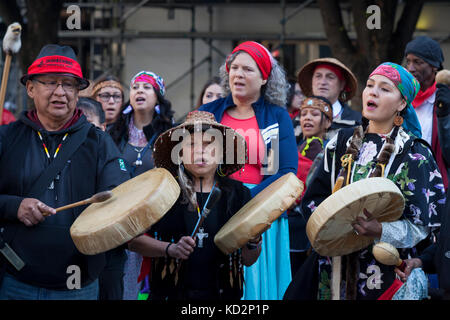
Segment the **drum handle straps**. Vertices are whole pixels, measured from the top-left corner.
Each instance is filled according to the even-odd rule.
[[[350,176],[351,172],[352,164],[354,161],[352,155],[353,154],[344,154],[341,158],[341,163],[343,168],[347,167],[347,174],[346,181],[346,185],[348,185],[350,181]]]

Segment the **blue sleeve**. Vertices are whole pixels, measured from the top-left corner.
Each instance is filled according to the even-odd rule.
[[[278,132],[279,142],[278,150],[274,149],[275,153],[278,153],[278,171],[274,174],[269,176],[265,176],[264,180],[258,185],[251,189],[252,198],[253,197],[273,182],[282,176],[290,172],[296,174],[298,167],[298,155],[296,142],[292,122],[286,110],[281,110],[278,114],[279,134]]]

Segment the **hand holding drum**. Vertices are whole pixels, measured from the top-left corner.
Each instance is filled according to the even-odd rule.
[[[404,261],[400,259],[398,251],[395,247],[388,243],[380,242],[373,246],[372,252],[376,260],[381,263],[387,265],[392,265],[397,267],[403,272],[405,271],[406,265]]]
[[[302,193],[304,188],[303,182],[296,177],[294,173],[288,173],[279,178],[264,189],[253,198],[228,220],[214,237],[214,241],[217,247],[225,254],[229,254],[242,247],[252,239],[256,240],[264,232],[269,229],[271,225],[285,210],[289,208]]]

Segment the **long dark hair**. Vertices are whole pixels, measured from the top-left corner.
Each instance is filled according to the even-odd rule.
[[[172,109],[171,102],[163,97],[158,90],[154,90],[155,94],[156,94],[159,107],[159,113],[155,110],[152,122],[149,126],[144,127],[144,133],[148,142],[154,133],[161,133],[169,129],[173,126],[173,116],[174,112]],[[125,114],[123,112],[130,104],[129,99],[121,108],[118,120],[114,123],[109,132],[115,143],[119,146],[121,145],[122,141],[129,141],[128,130],[129,124],[133,110],[129,113]]]
[[[207,81],[201,91],[197,101],[196,108],[198,108],[203,104],[202,99],[203,101],[203,97],[207,88],[213,84],[221,85],[221,79],[217,76],[215,76]]]

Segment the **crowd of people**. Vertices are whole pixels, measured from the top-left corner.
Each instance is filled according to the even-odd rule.
[[[5,111],[0,129],[0,241],[8,246],[24,264],[14,263],[0,254],[0,299],[164,300],[331,300],[333,293],[331,281],[334,272],[340,272],[339,298],[349,300],[450,298],[450,282],[447,274],[450,264],[448,177],[450,165],[450,82],[436,83],[438,72],[449,78],[442,65],[444,58],[439,43],[423,35],[408,43],[405,50],[405,67],[391,62],[382,63],[370,73],[362,93],[362,106],[350,106],[350,101],[357,93],[358,81],[350,68],[335,58],[320,58],[308,62],[299,70],[295,80],[289,80],[282,66],[262,44],[251,41],[242,42],[232,50],[214,77],[205,84],[192,111],[181,124],[174,121],[175,108],[167,98],[164,78],[150,70],[140,71],[129,82],[129,100],[125,102],[125,90],[119,79],[113,75],[104,76],[92,83],[88,95],[78,96],[91,83],[84,76],[73,50],[68,46],[46,45],[21,79],[34,106],[15,118]],[[109,190],[154,168],[166,168],[180,185],[180,195],[170,210],[144,233],[113,249],[96,255],[84,255],[77,250],[70,236],[69,228],[86,207],[76,207],[58,214],[56,208],[88,198],[98,192]],[[335,271],[332,257],[320,255],[307,238],[306,225],[315,209],[337,189],[373,177],[383,177],[395,183],[406,202],[400,219],[389,222],[379,221],[367,210],[350,225],[356,235],[374,239],[369,246],[342,257],[342,270]],[[214,237],[230,218],[259,193],[288,172],[294,174],[305,184],[304,192],[268,229],[231,254],[225,254],[214,244]],[[378,262],[370,250],[377,242],[386,242],[397,248],[406,265],[404,269]],[[215,188],[221,189],[221,196],[197,234],[190,234]],[[211,127],[226,135],[231,132],[234,142],[230,147],[245,146],[245,159],[238,161],[239,153],[221,145],[210,133]],[[80,268],[80,288],[67,288],[68,266]],[[182,144],[177,162],[173,158],[175,145],[171,136],[178,129],[188,133]],[[412,287],[421,279],[426,283],[425,289]],[[195,136],[199,131],[202,143],[194,144]],[[430,279],[437,274],[437,284]]]

